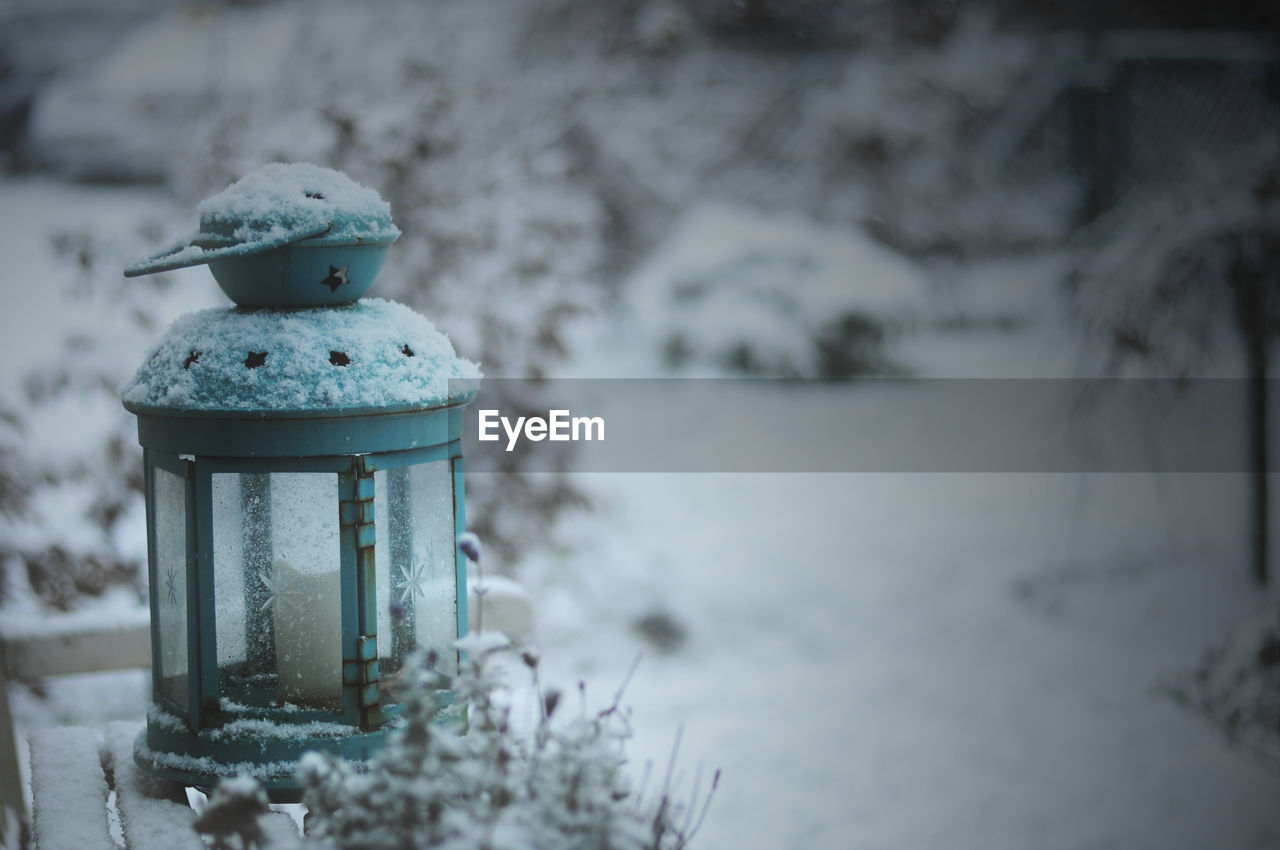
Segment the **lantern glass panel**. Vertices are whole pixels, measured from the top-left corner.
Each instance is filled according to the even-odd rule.
[[[456,673],[457,656],[453,646],[457,638],[457,589],[454,494],[451,461],[444,460],[375,472],[375,561],[377,572],[378,618],[380,666],[391,672],[399,669],[408,653],[418,646],[437,650],[437,669],[450,675]]]
[[[219,473],[212,475],[216,632],[221,697],[227,703],[258,707],[279,706],[286,703],[303,707],[335,709],[341,705],[341,561],[337,475],[330,473]]]
[[[184,708],[188,706],[187,517],[187,494],[185,478],[156,466],[153,474],[155,552],[152,591],[156,596],[158,652],[157,657],[158,667],[154,676],[156,691]]]

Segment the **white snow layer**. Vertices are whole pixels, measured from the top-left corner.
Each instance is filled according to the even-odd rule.
[[[392,222],[390,205],[373,189],[358,184],[342,172],[306,163],[274,163],[263,165],[199,204],[200,231],[177,241],[153,257],[130,265],[125,274],[150,273],[149,267],[160,256],[167,262],[200,263],[207,249],[217,249],[216,259],[244,256],[304,240],[309,244],[385,243],[396,240],[401,232]]]
[[[331,226],[325,238],[335,240],[389,240],[398,237],[399,231],[392,222],[390,206],[375,190],[358,184],[341,172],[307,163],[271,163],[249,173],[220,193],[199,204],[201,231],[207,234],[231,235],[238,243],[255,243],[269,241],[283,233],[326,224]]]
[[[33,842],[43,850],[94,850],[98,848],[115,848],[109,830],[106,807],[108,789],[102,768],[96,736],[91,730],[81,727],[40,730],[30,735],[31,779],[33,795]]]
[[[346,306],[293,311],[246,311],[233,308],[217,308],[186,315],[174,322],[135,376],[119,388],[125,402],[142,407],[180,408],[204,410],[308,410],[357,407],[438,406],[462,398],[481,373],[476,364],[457,356],[449,339],[426,318],[401,304],[374,298]]]
[[[163,791],[151,778],[139,770],[133,759],[134,742],[140,731],[140,724],[116,722],[107,727],[105,746],[107,756],[114,772],[117,797],[116,804],[128,847],[138,850],[200,850],[205,846],[192,827],[194,812],[184,804],[162,797]]]
[[[722,363],[742,347],[767,363],[778,363],[784,373],[815,374],[813,337],[825,324],[847,316],[864,316],[894,327],[918,322],[927,309],[927,290],[920,270],[911,262],[856,230],[822,226],[799,215],[770,213],[726,203],[703,203],[692,208],[672,229],[672,235],[631,279],[628,288],[640,333],[662,345],[681,347],[693,362],[704,359]]]
[[[797,214],[771,213],[733,204],[710,202],[697,205],[671,228],[672,235],[631,280],[636,291],[635,309],[645,315],[668,298],[695,295],[671,291],[734,269],[767,257],[777,257],[794,267],[791,275],[780,275],[774,280],[781,294],[807,315],[822,315],[836,306],[854,306],[872,313],[906,316],[923,309],[926,292],[916,265],[857,230],[824,226]]]

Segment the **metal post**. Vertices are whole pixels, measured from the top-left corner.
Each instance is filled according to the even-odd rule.
[[[274,668],[274,618],[270,616],[267,604],[269,590],[262,578],[270,575],[273,563],[272,550],[271,486],[269,473],[244,473],[239,476],[241,496],[241,511],[243,526],[243,551],[245,618],[246,673],[252,675]]]
[[[9,677],[6,642],[0,637],[0,837],[9,831],[9,816],[17,817],[19,823],[26,824],[25,802],[18,759],[13,720],[9,696]]]

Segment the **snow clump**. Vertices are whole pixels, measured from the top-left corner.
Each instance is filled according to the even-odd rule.
[[[360,185],[341,172],[307,163],[270,163],[246,175],[223,191],[203,201],[198,205],[202,236],[219,236],[240,243],[270,242],[281,234],[329,226],[324,238],[328,241],[392,241],[401,233],[392,221],[390,205],[373,189]]]

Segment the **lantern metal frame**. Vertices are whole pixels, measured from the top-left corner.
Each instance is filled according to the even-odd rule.
[[[157,541],[156,469],[175,474],[184,481],[187,702],[185,708],[161,692],[159,673],[153,677],[153,714],[137,746],[134,759],[147,771],[166,779],[207,788],[223,775],[192,763],[207,758],[224,765],[296,762],[305,751],[318,750],[356,761],[366,761],[384,741],[387,722],[399,709],[380,694],[375,505],[375,473],[448,460],[452,490],[457,637],[465,636],[468,630],[466,559],[455,541],[465,528],[463,461],[461,451],[462,410],[475,394],[472,386],[443,406],[356,407],[289,411],[221,411],[124,405],[138,417],[139,440],[144,449],[153,671],[161,671],[161,629]],[[313,709],[243,708],[230,715],[221,706],[215,604],[213,475],[225,473],[256,474],[293,472],[336,473],[335,521],[339,523],[342,681],[340,710]],[[318,721],[343,725],[344,735],[229,736],[217,734],[222,725],[243,719],[262,719],[286,726]],[[297,800],[298,785],[291,773],[260,776],[273,800]],[[452,696],[443,692],[442,705]]]

